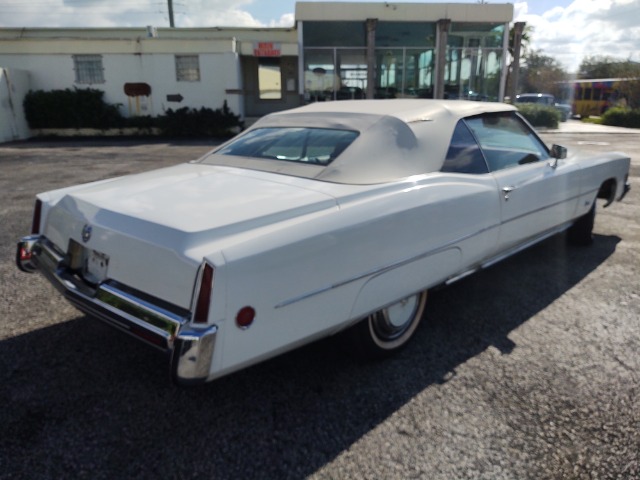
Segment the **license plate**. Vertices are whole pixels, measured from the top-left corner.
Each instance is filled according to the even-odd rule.
[[[102,253],[94,250],[85,249],[85,255],[83,269],[83,275],[86,281],[96,284],[100,283],[107,278],[107,272],[109,263],[109,259],[108,255]]]

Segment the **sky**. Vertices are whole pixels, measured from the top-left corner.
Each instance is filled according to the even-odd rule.
[[[568,72],[576,72],[584,56],[603,55],[640,62],[640,0],[534,0],[514,2],[514,21],[523,21],[532,27],[530,48],[556,59]],[[167,0],[0,0],[0,27],[128,27],[152,25],[158,27],[169,26]],[[292,27],[294,23],[295,0],[173,0],[175,27],[213,27],[217,26],[256,27]],[[449,3],[481,3],[473,0],[463,1],[449,0]],[[447,3],[446,0],[438,2],[427,0],[423,3]],[[506,3],[489,0],[484,3]]]

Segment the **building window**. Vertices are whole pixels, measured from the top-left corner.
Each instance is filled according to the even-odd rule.
[[[199,59],[198,55],[175,55],[176,69],[176,75],[177,81],[192,81],[190,82],[200,81],[200,74]]]
[[[82,84],[97,84],[104,83],[104,70],[102,62],[102,55],[73,55],[75,75],[75,83]]]

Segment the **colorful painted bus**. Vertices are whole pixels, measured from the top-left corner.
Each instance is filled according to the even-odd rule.
[[[578,115],[582,117],[595,116],[601,116],[608,108],[620,104],[625,105],[626,101],[621,91],[621,85],[630,79],[618,78],[610,78],[606,79],[586,79],[563,82],[563,88],[564,92],[563,97],[568,99],[573,98],[572,106],[574,115]]]

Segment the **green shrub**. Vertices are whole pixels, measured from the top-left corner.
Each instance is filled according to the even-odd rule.
[[[158,117],[158,125],[164,135],[169,136],[208,137],[224,137],[232,135],[235,129],[243,127],[243,123],[238,115],[233,114],[229,108],[225,100],[222,108],[214,110],[208,108],[192,109],[188,107],[184,107],[177,110],[168,109],[165,115]]]
[[[559,121],[561,120],[561,115],[559,111],[553,107],[533,104],[521,104],[517,106],[519,111],[533,127],[545,127],[557,130]]]
[[[601,117],[601,123],[605,125],[626,127],[629,128],[640,128],[640,109],[630,109],[622,107],[615,107],[607,110]]]
[[[30,91],[25,97],[23,104],[28,124],[32,129],[45,128],[96,128],[101,129],[121,127],[125,122],[116,105],[111,105],[104,102],[103,98],[104,92],[96,89],[64,89],[66,90],[41,91]]]
[[[194,137],[223,137],[228,136],[243,128],[243,123],[238,115],[232,113],[225,100],[221,108],[214,110],[208,108],[192,109],[184,107],[174,111],[170,109],[163,115],[155,117],[144,116],[125,118],[119,113],[118,106],[108,104],[103,101],[104,91],[92,89],[68,89],[48,91],[30,91],[25,97],[23,105],[29,126],[34,129],[49,128],[88,128],[103,129],[131,127],[149,131],[157,126],[165,136]]]

